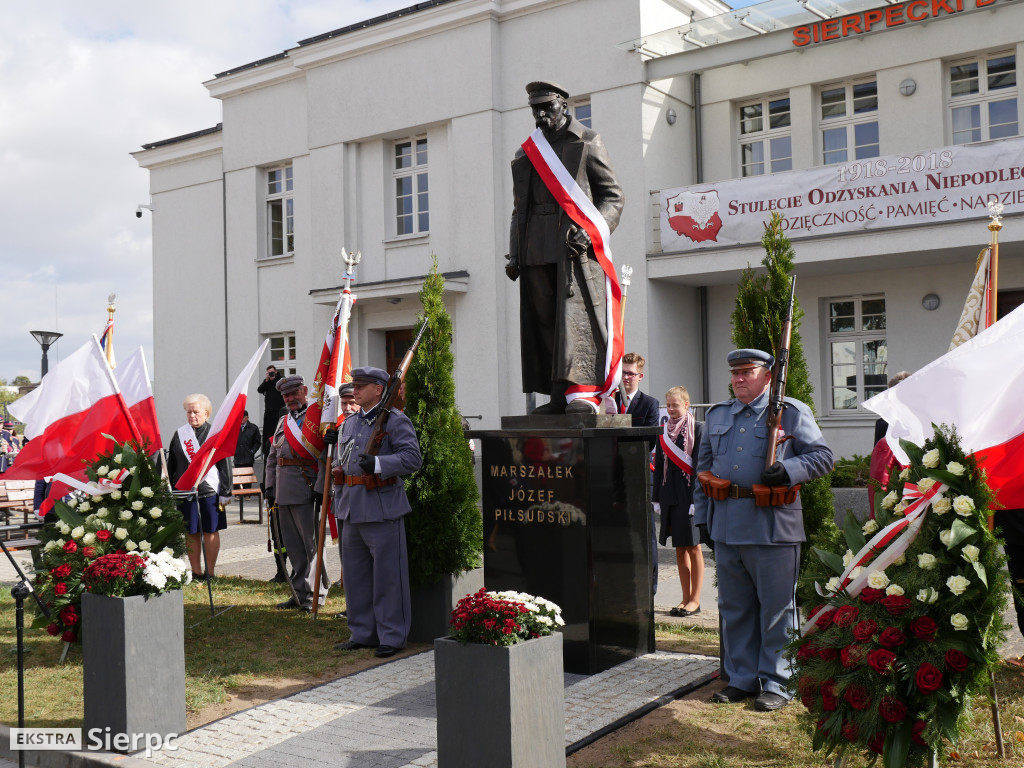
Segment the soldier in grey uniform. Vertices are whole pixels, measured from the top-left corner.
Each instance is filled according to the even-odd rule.
[[[368,440],[381,411],[379,407],[389,376],[383,369],[363,366],[352,371],[355,401],[361,410],[347,417],[341,429],[338,451],[343,475],[339,492],[336,473],[335,514],[342,522],[342,559],[350,639],[335,646],[338,651],[376,647],[375,655],[380,658],[390,657],[406,645],[411,623],[411,613],[404,516],[411,511],[401,477],[420,469],[421,461],[419,443],[411,421],[400,410],[391,411],[385,436],[376,457],[366,453]]]
[[[277,503],[281,536],[292,570],[291,583],[294,593],[292,598],[276,606],[282,609],[300,609],[307,612],[311,611],[314,589],[317,528],[316,523],[316,510],[321,500],[323,483],[323,460],[318,461],[294,449],[286,436],[287,420],[292,420],[300,427],[306,410],[308,391],[301,376],[293,375],[278,380],[276,387],[283,397],[288,413],[280,418],[275,429],[267,458],[265,495],[269,504]],[[327,592],[327,577],[321,579],[318,604],[323,605]]]
[[[798,621],[795,597],[801,543],[805,538],[799,494],[791,504],[756,507],[751,488],[755,484],[791,486],[828,474],[833,468],[833,453],[826,444],[809,408],[797,399],[785,398],[776,463],[765,470],[768,442],[769,395],[774,357],[760,350],[740,349],[728,353],[734,397],[708,409],[698,456],[697,473],[710,470],[715,477],[731,482],[725,500],[710,500],[702,483],[694,492],[695,519],[703,541],[715,551],[719,609],[723,624],[723,663],[730,685],[713,695],[712,702],[734,703],[756,695],[755,708],[764,711],[778,710],[788,702],[790,671],[781,653]]]

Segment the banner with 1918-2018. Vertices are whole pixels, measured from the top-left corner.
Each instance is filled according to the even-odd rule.
[[[1024,211],[1024,139],[1016,138],[968,146],[953,146],[906,154],[866,159],[840,164],[671,189],[661,191],[661,243],[663,252],[685,252],[713,246],[759,243],[773,210],[783,215],[783,228],[791,239],[988,217],[987,202],[998,199],[1007,214]]]

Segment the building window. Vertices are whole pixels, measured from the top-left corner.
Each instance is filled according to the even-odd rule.
[[[294,254],[294,211],[293,188],[293,169],[291,164],[267,169],[267,256],[272,257],[290,255]]]
[[[294,334],[284,334],[270,337],[270,362],[280,371],[287,375],[293,375],[297,372],[296,351],[296,338]]]
[[[589,99],[571,103],[570,106],[572,114],[584,127],[592,129],[592,106]]]
[[[399,236],[428,233],[429,229],[429,205],[427,164],[428,160],[427,138],[423,136],[394,142],[395,214],[396,227],[395,234]]]
[[[953,144],[963,144],[1009,137],[1018,135],[1018,96],[1015,65],[1015,56],[1011,53],[1000,53],[951,64],[949,70],[950,100]]]
[[[825,165],[876,157],[880,155],[879,140],[877,84],[875,80],[834,85],[823,88],[820,93],[823,160]]]
[[[747,177],[792,170],[792,149],[790,101],[788,97],[776,97],[740,105],[739,109],[740,127],[740,140],[741,176]]]
[[[859,403],[885,390],[887,383],[887,353],[885,297],[880,295],[836,298],[828,300],[828,327],[826,337],[829,350],[831,393],[830,409],[835,412],[855,410]]]

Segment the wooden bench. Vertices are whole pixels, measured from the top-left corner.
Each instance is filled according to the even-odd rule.
[[[233,475],[232,496],[238,498],[239,504],[239,522],[246,522],[244,518],[244,501],[246,497],[257,496],[257,500],[259,517],[258,524],[263,524],[263,491],[252,467],[233,467]],[[251,487],[243,487],[247,485]]]
[[[22,518],[21,522],[25,523],[34,522],[33,511],[35,480],[4,480],[0,479],[0,512],[4,523],[11,523],[16,522],[13,518],[20,514]]]

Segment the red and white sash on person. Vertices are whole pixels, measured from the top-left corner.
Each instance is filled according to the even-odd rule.
[[[191,465],[198,452],[201,445],[192,427],[187,423],[177,430],[177,435],[187,460]],[[209,483],[215,490],[219,490],[219,479],[217,469],[215,465],[211,465],[203,479],[197,486],[203,482]]]
[[[310,461],[311,464],[316,464],[318,460],[318,456],[314,456],[303,437],[303,429],[299,422],[298,422],[289,414],[284,417],[285,422],[284,429],[284,435],[288,443],[296,457]],[[304,415],[302,421],[306,420]]]
[[[563,164],[548,142],[542,130],[538,127],[521,146],[543,182],[558,203],[575,224],[585,229],[590,237],[596,258],[605,275],[605,326],[608,332],[605,354],[604,381],[597,384],[573,384],[566,390],[566,400],[585,399],[599,409],[601,398],[610,396],[618,385],[621,377],[621,361],[624,343],[620,318],[621,290],[612,260],[609,229],[605,219]]]
[[[663,433],[659,437],[659,442],[664,454],[670,461],[687,475],[692,477],[693,473],[693,460],[690,454],[686,453],[682,448],[678,447],[675,443],[669,436],[667,422],[663,427]]]

